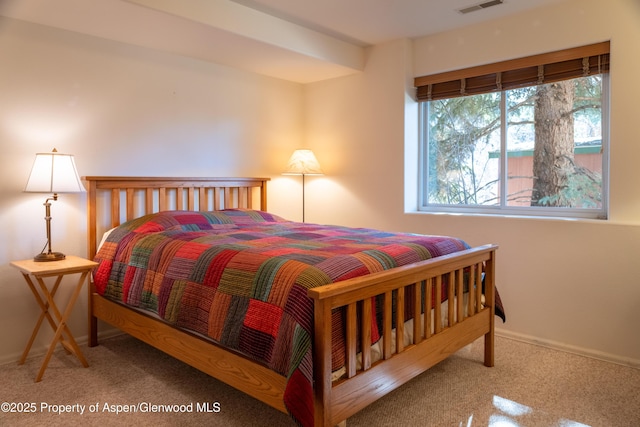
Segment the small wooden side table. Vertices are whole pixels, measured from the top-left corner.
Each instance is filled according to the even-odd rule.
[[[46,319],[55,333],[36,378],[34,382],[40,382],[56,346],[59,341],[67,351],[75,355],[86,368],[88,364],[66,323],[84,284],[87,280],[90,271],[99,264],[89,260],[74,256],[67,256],[64,260],[47,262],[36,262],[31,259],[11,262],[10,264],[20,270],[42,311],[37,321],[31,336],[18,364],[24,364],[27,357],[44,319]],[[65,275],[80,274],[75,289],[62,314],[54,301],[54,297]],[[56,277],[50,291],[45,283],[44,279],[48,277]],[[36,286],[33,279],[39,284],[40,292]]]

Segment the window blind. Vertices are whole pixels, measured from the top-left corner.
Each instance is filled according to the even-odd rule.
[[[596,74],[609,73],[610,41],[595,44],[527,57],[453,71],[415,78],[414,84],[417,89],[417,101],[425,101],[485,93],[541,84]]]

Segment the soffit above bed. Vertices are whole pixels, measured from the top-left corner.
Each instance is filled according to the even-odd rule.
[[[299,83],[308,83],[358,73],[364,69],[366,60],[365,47],[391,40],[416,37],[514,13],[542,5],[567,0],[508,0],[499,6],[466,15],[459,14],[457,9],[470,4],[474,0],[404,0],[390,8],[387,0],[327,0],[322,2],[275,0],[1,0],[0,15],[25,21],[194,58]]]
[[[307,83],[361,72],[364,65],[364,48],[337,39],[249,8],[227,0],[182,0],[178,1],[112,0],[3,0],[0,4],[0,15],[29,22],[180,55],[236,68],[299,83]]]

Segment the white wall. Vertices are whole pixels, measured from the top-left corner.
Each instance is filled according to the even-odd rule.
[[[0,362],[17,360],[39,311],[10,260],[32,257],[44,245],[43,196],[22,193],[35,153],[52,149],[75,154],[80,175],[242,175],[271,177],[269,210],[292,219],[300,219],[299,179],[279,176],[293,148],[304,145],[314,150],[327,175],[307,178],[307,221],[460,236],[474,245],[490,242],[499,244],[497,280],[509,321],[498,325],[502,334],[538,341],[640,366],[640,341],[635,328],[640,324],[640,281],[636,266],[640,243],[640,173],[636,164],[640,156],[636,125],[640,87],[634,79],[640,66],[640,6],[636,0],[572,0],[524,15],[412,41],[402,40],[370,48],[364,73],[302,86],[185,58],[0,18],[0,224]],[[412,77],[595,42],[611,39],[611,221],[572,221],[405,213],[405,184],[414,182],[409,171],[415,170],[416,107],[410,99]],[[85,195],[62,195],[52,208],[54,249],[73,254],[85,255]],[[85,335],[86,298],[83,294],[70,327],[79,336]],[[38,339],[40,350],[48,342],[49,334]]]
[[[501,334],[536,341],[640,367],[640,342],[637,331],[640,320],[640,277],[636,265],[640,251],[640,177],[640,147],[637,128],[640,93],[637,77],[640,66],[640,3],[635,0],[571,0],[521,15],[419,39],[412,42],[399,41],[377,46],[370,51],[366,70],[363,74],[309,85],[305,88],[306,134],[327,174],[308,185],[308,194],[313,194],[307,214],[313,221],[461,236],[471,244],[499,243],[497,282],[507,313],[507,323],[497,325]],[[415,103],[401,89],[408,80],[407,93],[412,93],[412,77],[588,44],[611,39],[611,219],[607,221],[569,221],[546,219],[442,215],[404,213],[403,185],[415,181],[410,171],[415,171]]]
[[[74,154],[80,175],[264,176],[273,178],[270,184],[270,210],[297,220],[300,216],[298,196],[284,198],[285,194],[301,194],[299,179],[280,176],[292,151],[302,143],[302,86],[203,62],[8,19],[0,19],[0,205],[0,362],[17,360],[26,343],[39,312],[33,296],[17,270],[8,265],[11,260],[27,259],[39,252],[45,243],[44,202],[46,194],[22,193],[36,152],[57,151]],[[52,250],[86,256],[86,198],[84,194],[63,194],[52,205]],[[78,337],[86,336],[86,297],[83,293],[72,318],[71,328]],[[53,334],[44,327],[33,352],[42,351]],[[70,286],[63,286],[59,294],[69,293]]]

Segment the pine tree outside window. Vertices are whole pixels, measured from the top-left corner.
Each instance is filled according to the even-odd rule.
[[[523,215],[596,218],[607,218],[608,150],[608,100],[609,42],[431,76],[416,78],[420,104],[421,144],[420,205],[424,211],[517,214]]]

